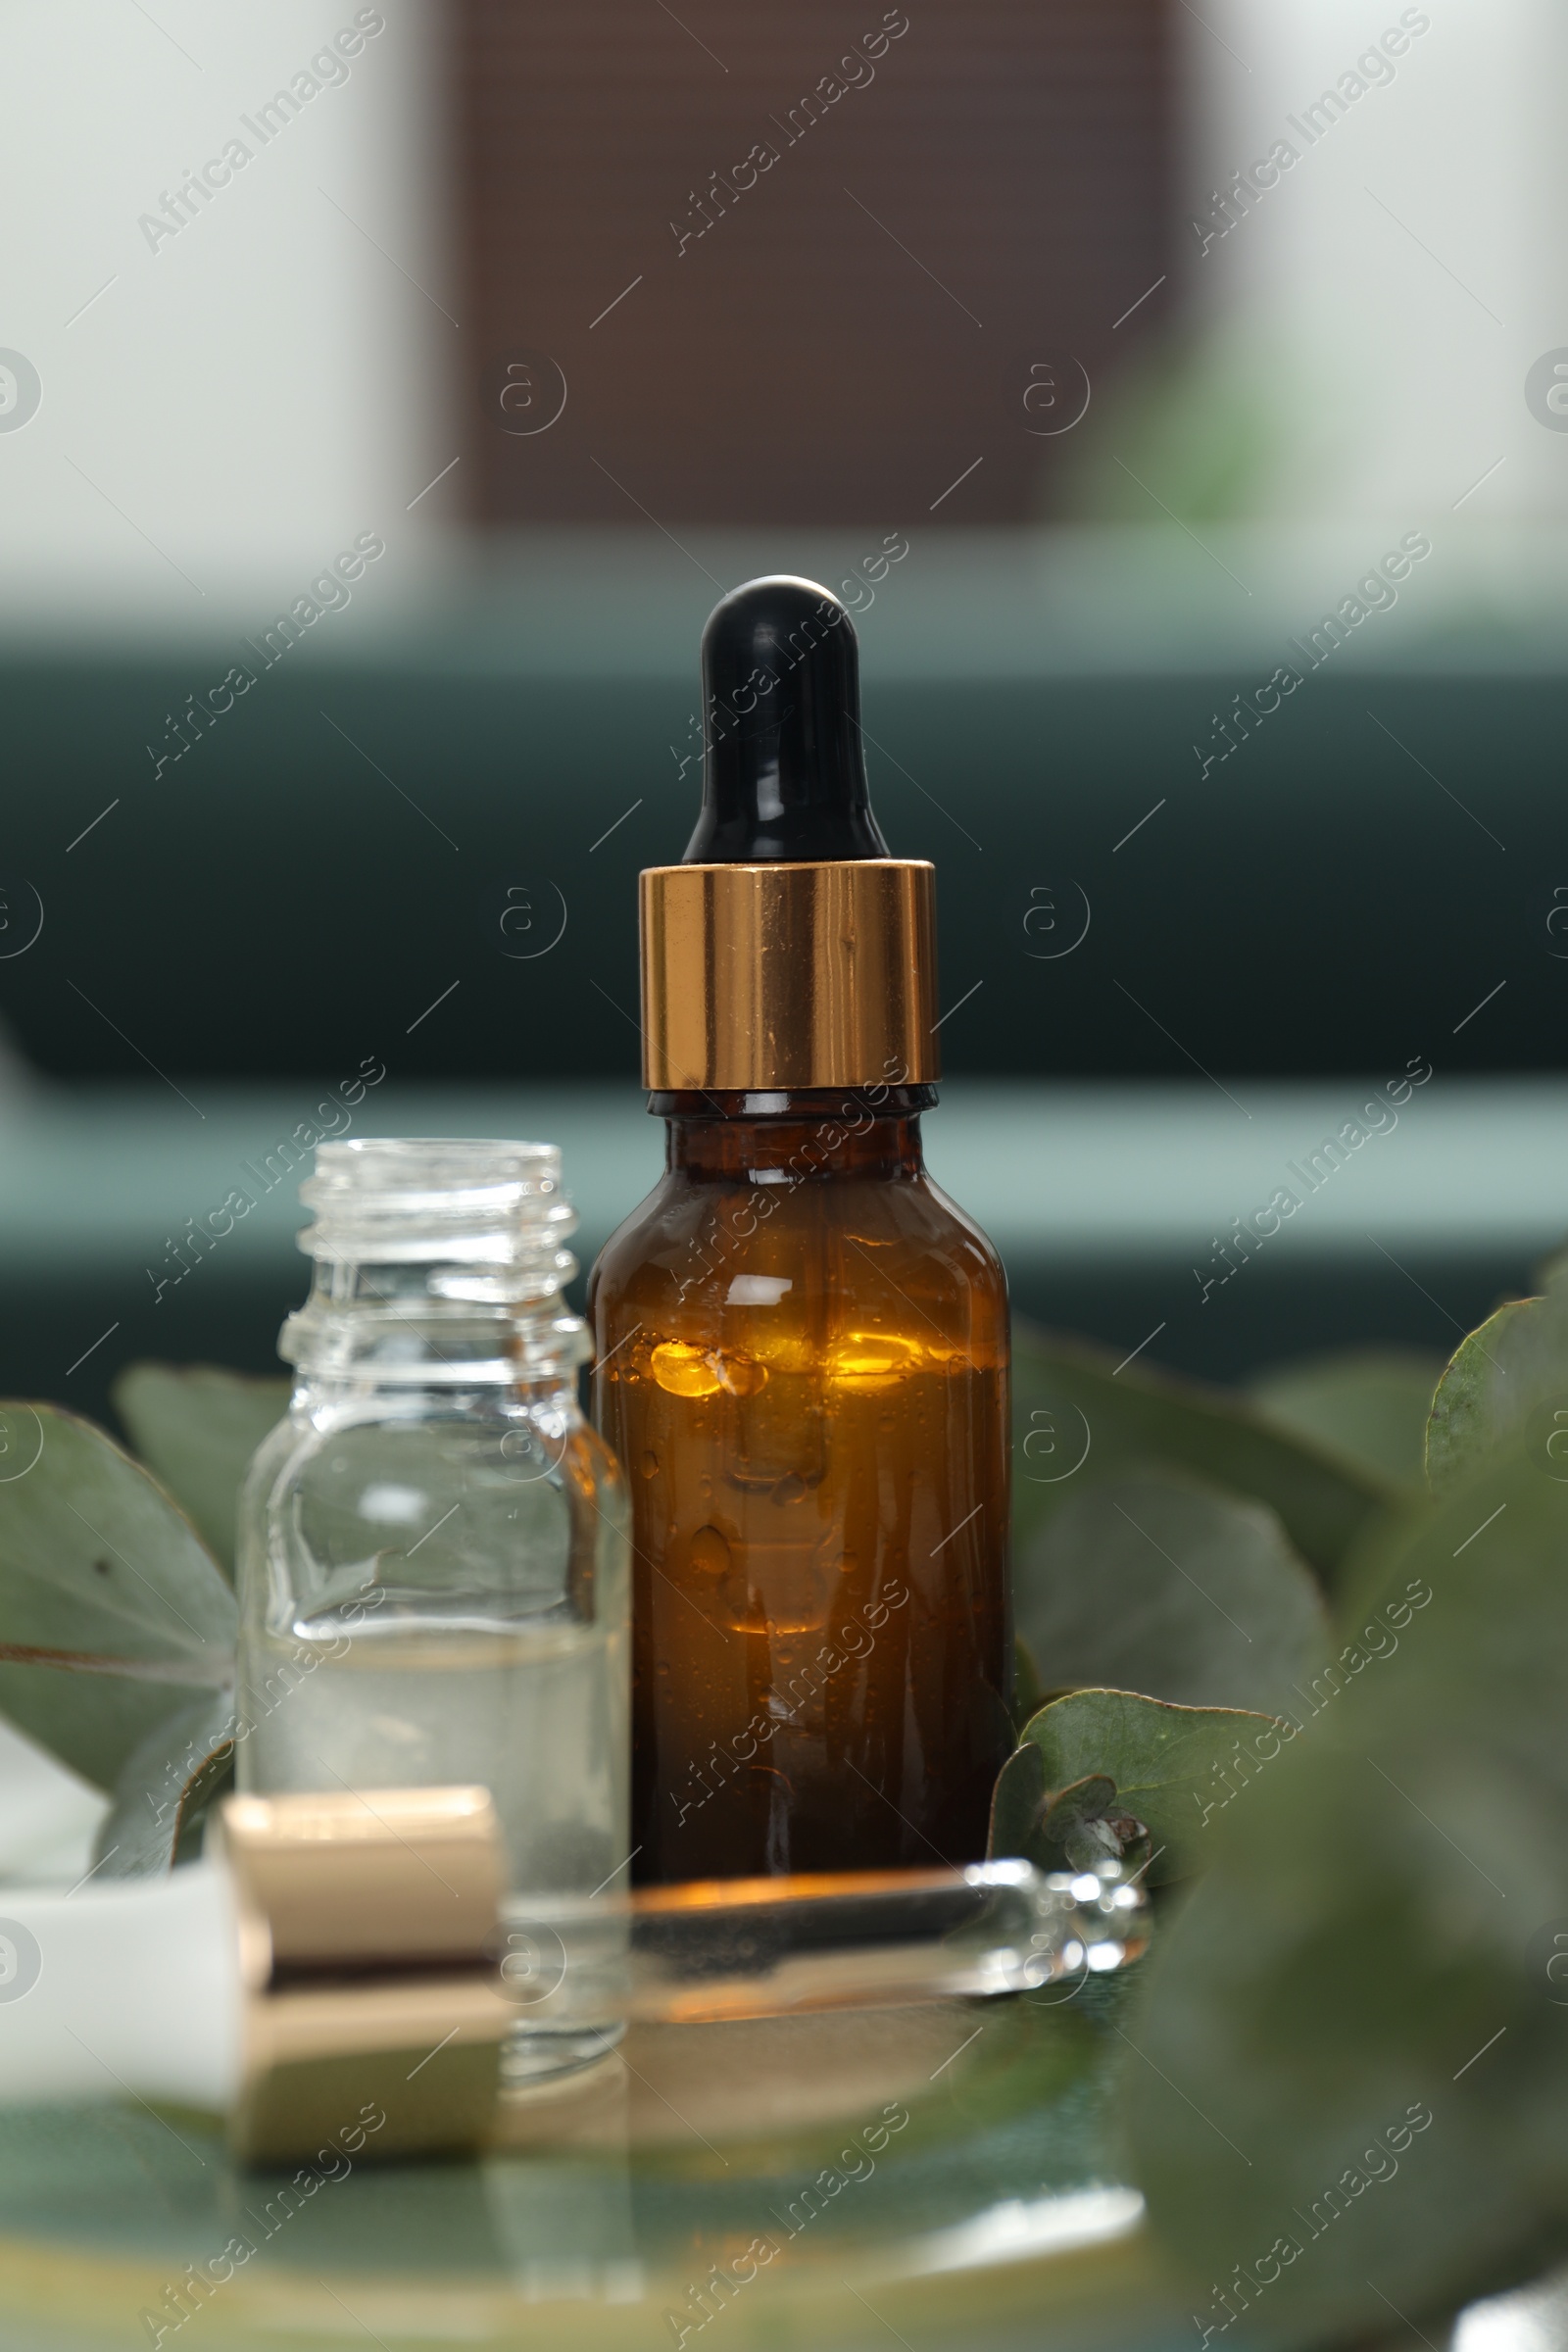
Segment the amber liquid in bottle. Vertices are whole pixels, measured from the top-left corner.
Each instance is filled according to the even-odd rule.
[[[624,1466],[632,1497],[634,1581],[633,1875],[645,1882],[959,1862],[983,1855],[992,1784],[1010,1747],[1009,1464],[1006,1284],[994,1249],[924,1172],[918,1115],[936,1101],[931,1086],[784,1094],[655,1094],[650,1106],[669,1121],[666,1175],[602,1252],[591,1283],[596,1422]]]

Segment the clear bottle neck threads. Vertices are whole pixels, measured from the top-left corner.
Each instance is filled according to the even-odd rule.
[[[567,1380],[590,1350],[584,1325],[564,1307],[561,1293],[577,1268],[564,1245],[577,1219],[562,1188],[561,1152],[552,1145],[459,1139],[353,1139],[319,1145],[315,1172],[300,1191],[316,1221],[299,1236],[299,1247],[316,1261],[311,1296],[284,1323],[278,1349],[304,1382],[454,1389]]]

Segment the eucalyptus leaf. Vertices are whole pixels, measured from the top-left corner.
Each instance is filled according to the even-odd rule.
[[[233,1784],[235,1713],[231,1689],[200,1699],[160,1724],[126,1760],[94,1844],[95,1867],[100,1878],[129,1878],[160,1874],[194,1853],[209,1806]]]
[[[1214,1862],[1157,1957],[1123,2085],[1137,2168],[1156,2232],[1192,2275],[1198,2331],[1246,2308],[1246,2341],[1304,2345],[1383,2335],[1391,2303],[1424,2332],[1465,2297],[1528,2278],[1568,2236],[1568,2021],[1557,1977],[1568,1945],[1568,1760],[1560,1726],[1568,1670],[1568,1489],[1517,1452],[1457,1489],[1437,1510],[1412,1508],[1387,1532],[1369,1601],[1401,1638],[1346,1685],[1314,1728],[1215,1822]]]
[[[1507,1301],[1462,1341],[1441,1376],[1433,1399],[1426,1431],[1425,1459],[1428,1484],[1435,1494],[1446,1494],[1479,1468],[1506,1434],[1513,1418],[1501,1385],[1508,1379],[1507,1343],[1517,1337],[1522,1323],[1541,1318],[1546,1302],[1542,1298]]]
[[[991,1859],[1021,1858],[1045,1872],[1091,1869],[1103,1860],[1121,1860],[1136,1869],[1150,1861],[1150,1841],[1146,1825],[1127,1813],[1113,1780],[1102,1774],[1092,1774],[1058,1791],[1047,1788],[1042,1750],[1028,1740],[1004,1764],[994,1788],[987,1852]]]
[[[1013,1352],[1015,1531],[1025,1541],[1075,1493],[1107,1475],[1157,1462],[1180,1468],[1238,1494],[1254,1496],[1274,1508],[1298,1551],[1330,1585],[1356,1533],[1399,1494],[1394,1483],[1275,1426],[1255,1406],[1222,1392],[1157,1372],[1024,1325],[1015,1327]]]
[[[1270,1368],[1249,1383],[1249,1393],[1266,1419],[1362,1469],[1413,1493],[1423,1485],[1426,1426],[1435,1391],[1444,1369],[1443,1357],[1418,1350],[1364,1348],[1307,1358]]]
[[[0,1404],[0,1461],[20,1465],[0,1474],[0,1712],[93,1785],[112,1790],[131,1754],[163,1722],[232,1679],[236,1614],[233,1594],[188,1522],[154,1479],[94,1426],[51,1404]]]
[[[1112,1480],[1075,1493],[1020,1551],[1015,1570],[1015,1610],[1022,1635],[1054,1690],[1071,1686],[1105,1686],[1188,1705],[1247,1707],[1277,1715],[1291,1710],[1329,1655],[1330,1627],[1320,1588],[1268,1507],[1159,1471]]]
[[[1046,1789],[1058,1792],[1093,1775],[1104,1775],[1114,1783],[1118,1809],[1148,1826],[1153,1850],[1149,1876],[1155,1885],[1188,1876],[1205,1865],[1214,1839],[1206,1825],[1280,1754],[1291,1728],[1262,1713],[1215,1707],[1185,1707],[1114,1690],[1085,1690],[1053,1701],[1030,1720],[1023,1737],[1040,1748]]]
[[[291,1386],[285,1379],[254,1377],[208,1365],[186,1366],[145,1360],[126,1367],[113,1384],[112,1400],[136,1451],[182,1505],[232,1580],[235,1549],[235,1513],[238,1491],[255,1450],[287,1410]]]
[[[1568,1478],[1568,1262],[1565,1258],[1547,1269],[1544,1291],[1536,1298],[1507,1302],[1459,1346],[1439,1386],[1428,1429],[1427,1465],[1432,1493],[1443,1495],[1484,1464],[1497,1448],[1511,1446],[1526,1449],[1544,1472],[1558,1481]]]
[[[1152,1860],[1152,1839],[1147,1825],[1128,1813],[1112,1779],[1096,1773],[1053,1795],[1042,1816],[1035,1838],[1047,1869],[1092,1870],[1104,1861],[1117,1861],[1138,1872]]]
[[[993,1789],[987,1851],[990,1859],[1028,1858],[1047,1796],[1044,1756],[1038,1744],[1026,1739],[1004,1765]]]

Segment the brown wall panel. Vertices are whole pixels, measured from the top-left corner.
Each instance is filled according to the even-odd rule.
[[[471,463],[464,469],[478,519],[632,520],[639,503],[663,522],[914,522],[977,456],[985,461],[939,511],[945,522],[1009,521],[1046,509],[1066,444],[1031,431],[1075,405],[1069,352],[1102,387],[1130,338],[1112,323],[1166,269],[1170,80],[1165,0],[909,0],[908,11],[815,0],[765,10],[755,0],[627,0],[546,7],[533,0],[452,0]],[[1023,407],[1032,365],[1056,361],[1057,411]],[[509,354],[519,359],[504,421],[499,402]],[[1167,288],[1139,312],[1134,334],[1155,321]]]

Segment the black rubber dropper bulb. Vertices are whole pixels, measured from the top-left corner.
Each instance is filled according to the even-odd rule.
[[[858,642],[849,612],[828,590],[802,578],[776,574],[752,581],[723,598],[710,616],[702,641],[706,747],[703,808],[683,863],[857,860],[890,856],[870,808],[859,727]]]

